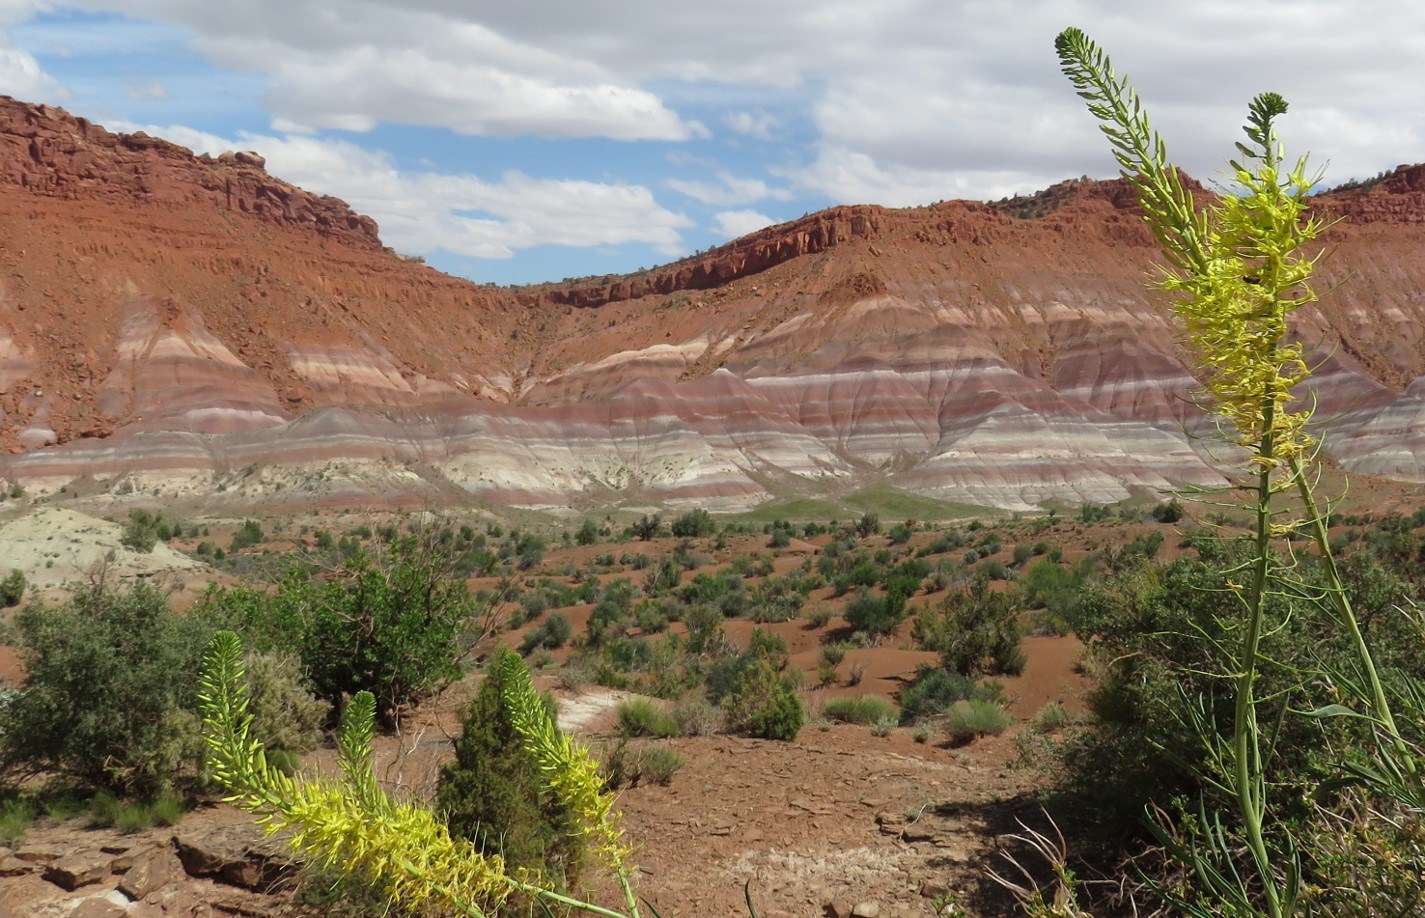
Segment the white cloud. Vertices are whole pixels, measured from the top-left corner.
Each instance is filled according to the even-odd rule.
[[[722,211],[715,215],[716,225],[715,232],[728,239],[740,237],[771,225],[776,221],[760,213],[752,210]]]
[[[1058,69],[1051,42],[1061,28],[1076,23],[1101,42],[1142,93],[1175,158],[1192,173],[1207,179],[1232,151],[1248,100],[1263,88],[1282,92],[1294,105],[1279,127],[1290,149],[1312,148],[1335,181],[1423,158],[1425,128],[1418,61],[1425,59],[1425,6],[1390,0],[1261,0],[1247,41],[1240,2],[1209,0],[1187,4],[1125,4],[1118,0],[906,0],[773,3],[757,0],[670,4],[665,0],[481,2],[458,0],[83,0],[83,5],[183,27],[193,35],[193,46],[220,65],[266,76],[268,113],[275,130],[370,129],[381,123],[426,125],[479,135],[684,141],[707,137],[707,128],[668,100],[673,99],[739,136],[788,143],[778,165],[805,190],[818,190],[842,202],[921,203],[947,196],[990,198],[1031,190],[1082,173],[1105,176],[1116,171],[1102,138]],[[717,180],[668,185],[716,208],[756,202],[758,190]],[[0,0],[0,25],[23,20],[37,7],[27,0]],[[0,60],[0,75],[24,84],[31,59]],[[807,149],[817,158],[797,168]]]
[[[994,199],[1045,187],[1064,178],[1056,175],[1036,175],[1024,172],[981,170],[974,171],[926,169],[892,164],[881,166],[872,156],[840,147],[824,147],[814,162],[802,169],[788,171],[785,175],[800,188],[822,194],[839,203],[875,203],[897,207],[920,206],[941,200],[962,199]]]
[[[773,132],[782,126],[782,120],[760,108],[750,111],[734,111],[726,113],[723,117],[724,122],[733,132],[768,142],[773,139]]]
[[[384,243],[409,253],[430,253],[437,249],[477,258],[508,258],[520,249],[544,244],[583,247],[639,242],[652,245],[659,253],[673,258],[686,250],[679,231],[693,225],[688,218],[660,207],[647,187],[571,180],[540,179],[511,170],[494,183],[465,173],[401,172],[379,151],[366,150],[351,143],[304,136],[275,137],[245,133],[232,140],[181,126],[140,128],[213,156],[231,149],[254,150],[266,158],[268,171],[312,192],[335,195],[378,221]],[[138,126],[126,125],[114,129],[137,130]]]
[[[14,46],[8,33],[0,30],[0,93],[25,100],[52,102],[59,102],[69,98],[71,94],[68,89],[52,76],[43,71],[37,60],[29,52]],[[9,12],[0,6],[0,22]]]
[[[663,182],[666,187],[704,203],[716,206],[727,206],[751,203],[764,199],[791,200],[792,194],[787,188],[773,188],[762,180],[736,177],[724,171],[718,171],[716,182],[670,179]]]
[[[504,36],[464,11],[426,11],[413,4],[376,0],[246,0],[197,5],[188,0],[96,0],[94,4],[129,14],[183,24],[198,34],[194,44],[220,65],[268,74],[267,106],[275,118],[316,128],[369,131],[379,122],[444,127],[463,134],[505,136],[533,135],[556,138],[605,137],[621,140],[685,140],[707,130],[702,125],[686,123],[654,94],[627,77],[576,54],[556,52]]]
[[[130,98],[136,100],[160,100],[168,98],[167,88],[160,82],[153,80],[136,80],[124,84],[125,94]]]
[[[0,28],[12,26],[25,22],[43,7],[42,3],[32,0],[0,0]]]

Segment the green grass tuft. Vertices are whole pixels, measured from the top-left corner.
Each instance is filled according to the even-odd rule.
[[[894,705],[879,697],[867,695],[853,697],[846,697],[829,700],[822,709],[825,716],[843,722],[864,725],[872,725],[879,721],[898,719],[898,710]]]
[[[993,702],[974,700],[962,700],[954,703],[946,712],[945,725],[950,741],[957,744],[965,743],[983,735],[997,735],[1004,732],[1012,722],[1012,718],[1004,708]]]

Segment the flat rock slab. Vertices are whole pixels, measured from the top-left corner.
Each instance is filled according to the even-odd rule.
[[[71,918],[127,918],[128,912],[126,907],[105,896],[97,896],[85,900],[78,905],[71,914]]]
[[[49,863],[45,866],[43,878],[71,892],[82,886],[95,883],[110,875],[113,866],[114,856],[100,851],[91,851],[67,855]]]
[[[296,867],[290,855],[280,854],[284,847],[282,842],[265,836],[251,825],[229,827],[202,835],[177,835],[173,841],[183,868],[189,876],[212,878],[228,884],[256,891],[266,890],[291,873]]]
[[[179,861],[171,851],[161,851],[155,848],[148,857],[137,861],[125,874],[119,883],[118,890],[134,901],[142,900],[171,882],[179,873]]]

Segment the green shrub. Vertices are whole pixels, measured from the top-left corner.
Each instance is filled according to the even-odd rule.
[[[758,628],[754,628],[749,638],[748,651],[756,657],[768,661],[776,670],[781,671],[787,667],[789,660],[789,651],[786,639],[779,634]]]
[[[867,695],[837,698],[826,702],[823,711],[826,716],[838,721],[863,725],[870,725],[879,720],[888,720],[895,721],[898,713],[895,706],[880,697]]]
[[[117,811],[113,825],[117,830],[124,834],[132,834],[148,830],[154,826],[155,818],[152,806],[144,802],[138,801],[129,801],[120,805]]]
[[[1184,517],[1184,508],[1177,498],[1173,498],[1154,507],[1151,516],[1156,521],[1168,524],[1179,522]]]
[[[685,765],[685,759],[674,750],[664,745],[653,745],[642,749],[638,756],[638,769],[641,779],[663,786],[670,784],[674,774]]]
[[[444,579],[449,557],[408,537],[393,544],[382,567],[360,553],[329,579],[317,582],[296,571],[283,578],[274,594],[245,588],[212,591],[204,597],[203,608],[243,624],[253,645],[261,649],[294,649],[318,697],[334,705],[343,697],[365,689],[376,695],[379,715],[387,718],[396,706],[425,698],[459,676],[463,634],[476,615],[476,605],[463,581]]]
[[[961,700],[951,705],[945,715],[945,730],[952,743],[961,744],[983,735],[998,735],[1008,728],[1013,719],[1001,705],[994,702],[978,700]]]
[[[917,616],[912,633],[920,648],[939,654],[941,668],[968,676],[980,674],[1020,674],[1026,661],[1020,647],[1022,628],[1018,619],[1018,603],[1012,592],[991,590],[983,577],[974,579],[968,591],[951,593],[933,610],[926,610]]]
[[[884,636],[893,632],[904,616],[904,595],[899,596],[899,612],[893,612],[887,596],[878,596],[864,589],[860,593],[848,602],[843,613],[848,623],[855,629],[873,637]]]
[[[730,729],[755,737],[789,741],[795,739],[805,720],[805,712],[793,684],[779,674],[767,660],[754,658],[754,662],[743,671],[733,692],[724,701],[724,709]]]
[[[0,584],[0,607],[8,608],[18,605],[23,599],[27,584],[24,573],[19,569],[14,569]]]
[[[900,694],[900,724],[909,725],[944,712],[957,701],[973,698],[990,699],[998,694],[992,689],[978,686],[972,678],[937,667],[922,665],[917,670],[914,680]]]
[[[617,706],[616,710],[621,730],[625,736],[632,737],[649,736],[665,738],[679,735],[679,725],[671,713],[651,699],[642,697],[634,697],[622,700]]]
[[[7,696],[0,725],[0,764],[7,770],[21,766],[72,778],[87,786],[145,795],[167,788],[202,757],[203,749],[197,730],[196,667],[215,628],[202,614],[179,616],[171,611],[164,596],[149,584],[137,583],[121,591],[97,584],[72,595],[63,606],[34,602],[16,614],[12,637],[28,675],[24,688]]]
[[[622,737],[614,747],[603,751],[600,769],[608,790],[632,786],[645,781],[667,786],[674,775],[685,763],[684,757],[662,744],[638,747],[630,745],[627,737]]]
[[[143,509],[135,509],[130,512],[129,520],[120,536],[120,544],[136,552],[149,553],[153,551],[159,539],[157,531],[160,517],[156,518]]]
[[[0,805],[0,846],[12,848],[20,847],[35,815],[32,805],[25,801],[9,800]]]
[[[699,736],[716,734],[721,727],[723,719],[721,710],[717,706],[701,700],[694,700],[674,706],[669,712],[677,726],[678,734],[684,736]]]
[[[643,541],[649,541],[658,536],[661,529],[661,516],[657,514],[650,516],[645,514],[631,527],[633,536]]]
[[[67,790],[52,794],[46,794],[43,800],[43,810],[46,816],[56,822],[65,822],[84,813],[88,807],[89,801],[82,798],[75,791]]]
[[[89,826],[97,828],[105,828],[112,827],[117,823],[118,817],[122,804],[118,797],[107,791],[102,791],[93,798],[90,805]]]
[[[501,854],[511,866],[529,869],[553,882],[573,886],[585,859],[583,836],[575,831],[578,815],[543,782],[535,755],[522,743],[506,701],[506,668],[499,664],[508,651],[500,647],[487,663],[486,675],[464,719],[461,734],[455,744],[455,758],[442,768],[436,801],[452,834],[472,840],[485,854]],[[552,709],[554,701],[545,695],[544,702]]]
[[[806,593],[802,588],[805,584],[794,583],[790,577],[768,576],[753,588],[750,595],[751,615],[754,621],[761,623],[777,623],[787,621],[795,616],[806,600]]]
[[[712,703],[719,704],[725,701],[736,689],[745,672],[758,660],[751,652],[719,657],[707,666],[704,674],[707,696]]]
[[[229,549],[231,551],[238,551],[261,543],[265,537],[263,529],[256,520],[246,520],[233,537]]]
[[[527,633],[521,645],[521,653],[527,655],[540,648],[554,649],[563,646],[572,635],[572,627],[567,617],[563,613],[554,612],[549,614],[541,625]]]
[[[691,511],[674,519],[671,524],[671,532],[674,537],[683,538],[705,537],[715,534],[717,526],[708,511],[700,508]]]

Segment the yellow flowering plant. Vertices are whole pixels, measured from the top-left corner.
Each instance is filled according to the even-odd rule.
[[[1208,718],[1185,699],[1188,714],[1207,744],[1205,783],[1234,802],[1241,838],[1205,806],[1187,822],[1196,826],[1196,842],[1180,843],[1160,824],[1154,828],[1168,850],[1183,860],[1200,882],[1191,902],[1179,897],[1176,905],[1193,915],[1262,915],[1285,918],[1298,910],[1303,877],[1296,843],[1285,830],[1270,831],[1267,767],[1272,745],[1257,722],[1257,683],[1266,628],[1265,602],[1287,580],[1273,541],[1304,526],[1311,534],[1326,585],[1321,597],[1353,645],[1362,683],[1349,685],[1381,739],[1380,750],[1392,774],[1412,779],[1418,773],[1415,752],[1400,735],[1388,696],[1354,613],[1327,536],[1325,516],[1316,498],[1311,469],[1317,445],[1307,428],[1312,412],[1302,407],[1294,388],[1311,374],[1300,343],[1291,337],[1289,314],[1317,298],[1310,280],[1321,252],[1305,250],[1327,226],[1311,213],[1306,199],[1316,182],[1303,157],[1288,167],[1273,122],[1289,108],[1280,95],[1265,92],[1251,101],[1239,158],[1229,161],[1230,185],[1208,203],[1194,200],[1126,77],[1118,77],[1105,53],[1079,29],[1069,28],[1055,39],[1062,69],[1095,116],[1165,255],[1159,285],[1174,296],[1173,310],[1205,375],[1205,386],[1228,439],[1246,452],[1241,490],[1250,494],[1255,526],[1250,561],[1226,573],[1243,615],[1223,629],[1234,638],[1231,671],[1221,675],[1232,685],[1233,725],[1231,736],[1219,736]],[[1303,518],[1281,522],[1273,499],[1288,491],[1298,498]],[[1357,713],[1334,703],[1311,713],[1321,716]],[[1242,850],[1251,873],[1244,877],[1237,867]]]
[[[416,803],[396,801],[377,784],[370,764],[376,703],[370,692],[359,692],[348,706],[339,734],[341,780],[295,779],[270,766],[262,744],[252,738],[240,640],[231,632],[219,632],[208,647],[201,675],[201,702],[211,775],[228,793],[226,800],[254,814],[270,833],[287,831],[293,848],[309,862],[379,892],[389,904],[413,915],[482,917],[502,915],[514,895],[524,896],[542,906],[547,915],[554,908],[581,911],[610,918],[639,918],[638,900],[628,880],[627,847],[618,824],[618,817],[591,755],[558,730],[533,688],[526,664],[515,654],[506,655],[507,697],[523,742],[534,751],[548,784],[582,816],[579,831],[586,833],[618,879],[625,894],[625,911],[617,911],[552,890],[527,871],[509,869],[500,856],[484,854],[467,840],[453,837],[433,811]]]

